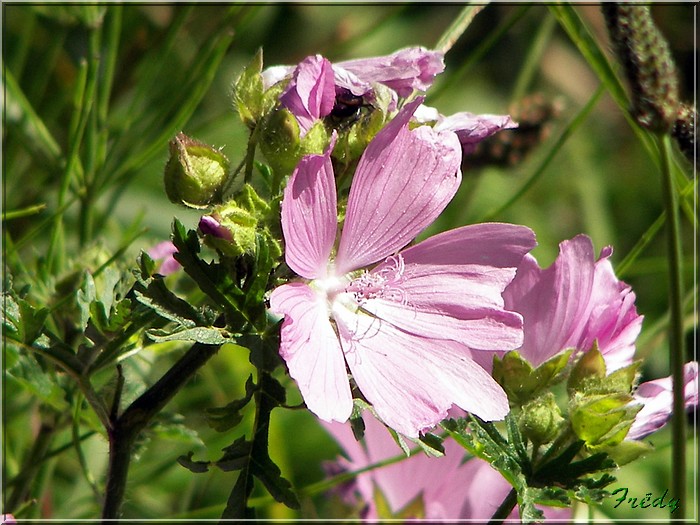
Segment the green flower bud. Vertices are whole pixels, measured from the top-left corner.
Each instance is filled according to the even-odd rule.
[[[262,153],[275,173],[281,176],[291,173],[301,157],[299,149],[300,141],[300,130],[297,120],[291,112],[284,108],[279,108],[268,115],[263,121],[258,144]]]
[[[602,9],[613,46],[622,65],[631,91],[632,105],[632,112],[639,125],[652,131],[667,132],[674,124],[678,115],[679,99],[678,77],[668,44],[654,24],[649,6],[617,3],[603,3]]]
[[[543,444],[548,443],[555,438],[564,420],[552,392],[546,392],[545,394],[535,399],[524,405],[518,422],[521,433],[531,441],[536,444]]]
[[[246,183],[234,199],[215,208],[211,214],[201,218],[199,228],[203,235],[206,244],[231,257],[255,253],[257,245],[256,235],[265,229],[264,222],[271,212],[268,204],[258,196],[252,187]],[[281,253],[281,246],[268,235],[272,257],[279,257]]]
[[[229,172],[229,162],[226,156],[219,150],[179,133],[170,143],[170,157],[165,167],[164,176],[165,191],[171,202],[192,208],[201,209],[218,204],[222,201],[223,191],[228,180]]]

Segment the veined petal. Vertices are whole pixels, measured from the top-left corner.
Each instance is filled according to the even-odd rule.
[[[333,70],[330,62],[318,54],[306,58],[298,65],[294,72],[293,77],[284,93],[280,97],[280,102],[285,107],[296,117],[303,137],[317,120],[329,114],[333,108],[335,100],[335,84]]]
[[[428,311],[386,300],[374,299],[366,301],[362,306],[365,310],[408,333],[437,340],[444,339],[461,343],[473,350],[506,351],[518,348],[522,343],[523,337],[521,316],[515,313],[496,309],[490,310],[476,310],[472,312],[473,318],[459,318],[436,310]]]
[[[345,422],[350,417],[352,409],[352,398],[343,355],[338,338],[329,320],[325,297],[320,296],[305,283],[290,283],[276,288],[270,296],[270,306],[272,311],[285,316],[281,329],[280,355],[286,362],[290,375],[297,383],[307,407],[320,418],[326,421]]]
[[[504,296],[506,308],[523,314],[524,323],[524,342],[520,352],[533,366],[537,366],[566,348],[573,347],[578,348],[580,339],[585,329],[587,320],[586,316],[593,286],[595,257],[591,240],[586,236],[580,235],[571,240],[560,243],[560,253],[556,261],[546,270],[539,269],[532,259],[524,259],[523,268],[524,286],[520,286],[521,272],[520,267],[513,282],[505,291]]]
[[[461,180],[461,147],[455,135],[450,132],[437,133],[427,125],[413,130],[408,130],[408,121],[420,102],[419,98],[403,108],[395,118],[378,133],[366,149],[359,162],[349,195],[345,221],[336,260],[337,272],[343,274],[370,264],[390,255],[407,244],[439,215],[455,194]]]
[[[508,411],[507,397],[501,388],[488,373],[469,358],[469,350],[451,341],[442,341],[411,335],[380,319],[362,313],[354,314],[341,306],[333,311],[347,362],[357,385],[385,423],[399,432],[410,437],[417,437],[420,433],[433,427],[446,416],[453,403],[487,420],[502,419]]]
[[[518,125],[507,115],[493,115],[487,114],[479,115],[467,112],[460,112],[452,115],[440,118],[435,126],[436,131],[449,130],[456,133],[463,148],[463,153],[466,155],[473,152],[477,143],[502,130],[516,128]]]
[[[335,240],[337,228],[337,210],[335,180],[330,157],[335,141],[335,137],[323,155],[307,155],[302,158],[292,174],[285,189],[281,209],[281,221],[285,244],[285,259],[290,268],[299,275],[308,279],[321,278],[326,276],[328,262]]]
[[[410,95],[414,89],[425,91],[431,86],[436,75],[444,70],[443,52],[429,50],[422,47],[412,47],[400,50],[387,56],[375,57],[339,62],[338,65],[353,73],[367,82],[379,82],[396,91],[399,96],[406,97]]]
[[[617,279],[609,259],[612,249],[606,249],[595,264],[594,278],[588,311],[586,315],[588,321],[578,347],[585,350],[592,347],[594,341],[598,341],[598,346],[606,362],[608,373],[632,363],[636,350],[635,342],[641,330],[643,316],[638,315],[635,306],[635,295],[627,284]]]

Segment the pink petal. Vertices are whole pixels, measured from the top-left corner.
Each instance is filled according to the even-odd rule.
[[[387,425],[410,437],[417,437],[420,433],[433,427],[446,416],[449,408],[455,404],[488,420],[503,418],[508,411],[507,397],[499,385],[478,365],[469,356],[469,350],[451,341],[440,341],[411,335],[382,320],[362,313],[354,314],[342,306],[333,311],[347,361],[354,379],[361,391]]]
[[[592,347],[593,341],[597,340],[599,348],[604,357],[609,372],[628,365],[632,363],[636,350],[635,342],[641,330],[643,316],[638,315],[635,306],[635,295],[627,284],[618,280],[614,273],[609,257],[611,253],[611,249],[605,249],[601,257],[595,264],[594,279],[588,312],[586,316],[589,319],[578,348],[585,349]]]
[[[281,220],[285,243],[285,259],[290,268],[302,277],[312,279],[326,276],[328,262],[335,240],[337,228],[337,211],[335,181],[330,156],[335,140],[333,138],[324,155],[307,155],[302,158],[292,174],[285,189],[281,209]]]
[[[366,82],[379,82],[396,91],[399,96],[406,97],[410,95],[414,89],[425,91],[431,86],[436,75],[444,71],[443,53],[426,49],[421,47],[412,47],[397,51],[391,55],[339,62],[339,66],[353,73]]]
[[[673,414],[673,395],[672,376],[642,383],[634,394],[635,400],[643,404],[643,408],[637,414],[635,419],[625,439],[639,440],[660,429],[666,424]],[[684,393],[686,409],[698,406],[698,363],[694,361],[684,364]]]
[[[306,57],[296,68],[292,78],[285,91],[280,97],[281,104],[289,110],[296,117],[299,124],[302,136],[304,136],[317,120],[329,114],[333,108],[335,100],[335,82],[332,67],[329,61],[320,55]]]
[[[281,329],[280,354],[286,363],[291,377],[296,381],[308,409],[325,421],[334,421],[345,422],[350,417],[353,403],[343,355],[336,333],[329,321],[325,297],[320,296],[307,285],[302,283],[290,283],[276,288],[270,296],[270,307],[273,312],[285,316]]]
[[[366,149],[359,162],[349,195],[345,222],[336,260],[337,273],[342,274],[370,264],[390,255],[407,244],[419,233],[435,220],[455,194],[461,180],[461,149],[455,135],[450,132],[438,133],[426,125],[413,130],[408,130],[408,122],[413,112],[421,102],[419,98],[403,108],[395,118],[378,133]]]
[[[456,133],[463,147],[463,152],[465,155],[473,152],[477,143],[502,130],[516,128],[517,124],[507,115],[489,115],[491,114],[478,115],[467,112],[461,112],[449,116],[440,118],[435,126],[436,131],[449,130]]]
[[[594,276],[594,254],[591,240],[587,236],[579,235],[573,239],[561,243],[559,258],[546,270],[541,270],[531,258],[525,258],[512,283],[504,292],[504,296],[506,308],[523,314],[524,322],[524,342],[520,352],[532,365],[537,366],[566,348],[577,346],[586,325],[586,313],[588,308]]]
[[[534,233],[526,227],[504,224],[481,224],[459,228],[434,236],[385,261],[370,272],[366,281],[382,283],[382,287],[361,303],[364,309],[412,334],[438,339],[452,339],[475,350],[504,351],[515,349],[523,343],[521,315],[504,310],[502,292],[514,276],[516,267],[523,257],[535,244]],[[355,281],[347,289],[362,296],[361,286],[354,290]]]

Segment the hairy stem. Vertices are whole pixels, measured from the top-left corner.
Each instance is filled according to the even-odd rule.
[[[102,517],[105,523],[118,518],[125,492],[132,447],[138,435],[172,398],[218,350],[219,346],[196,343],[165,373],[163,377],[133,402],[121,415],[112,421],[112,428],[108,431],[109,441],[109,465]]]
[[[512,488],[504,500],[495,512],[489,522],[489,525],[495,525],[502,524],[505,520],[510,514],[515,507],[517,503],[517,493],[515,489],[516,488]]]

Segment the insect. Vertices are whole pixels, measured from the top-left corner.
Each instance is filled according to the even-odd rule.
[[[356,95],[346,88],[337,88],[334,107],[326,118],[326,122],[336,129],[344,129],[359,121],[363,113],[363,109],[372,109],[371,104],[367,103],[363,95]]]

